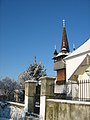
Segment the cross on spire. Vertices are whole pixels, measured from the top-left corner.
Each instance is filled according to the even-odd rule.
[[[63,18],[63,28],[67,27],[66,26],[65,20]]]

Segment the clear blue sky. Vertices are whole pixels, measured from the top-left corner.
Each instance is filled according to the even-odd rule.
[[[55,43],[57,46],[57,50],[59,53],[62,36],[62,20],[64,19],[66,20],[66,24],[67,34],[70,48],[72,51],[72,47],[73,43],[75,44],[76,48],[78,47],[89,38],[90,38],[90,0],[0,0],[0,77],[4,77],[8,76],[14,79],[17,79],[19,74],[27,69],[30,63],[33,63],[34,56],[38,57],[37,58],[37,62],[42,61],[42,63],[45,67],[47,70],[47,74],[51,76],[55,76],[55,72],[53,70],[53,61],[52,59],[53,55],[54,47]]]

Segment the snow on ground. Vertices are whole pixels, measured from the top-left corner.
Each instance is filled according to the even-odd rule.
[[[13,119],[9,119],[1,117],[0,117],[0,120],[11,120]]]

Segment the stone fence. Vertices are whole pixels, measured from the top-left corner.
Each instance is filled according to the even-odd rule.
[[[53,98],[54,92],[54,84],[55,78],[51,77],[46,77],[48,76],[40,78],[41,82],[41,88],[40,103],[40,115],[42,118],[42,120],[90,120],[90,102],[86,102],[82,101],[81,103],[81,101],[67,100],[55,99]]]
[[[65,100],[51,99],[47,99],[46,102],[46,109],[45,120],[90,120],[90,102],[85,102],[75,101]]]
[[[26,105],[22,104],[13,102],[0,102],[0,118],[2,118],[6,119],[4,118],[9,119],[13,119],[11,120],[18,119],[16,120],[22,119],[23,120],[25,116],[24,107]]]

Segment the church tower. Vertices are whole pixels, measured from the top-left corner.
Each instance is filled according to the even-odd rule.
[[[64,84],[66,81],[66,67],[65,63],[63,59],[65,57],[69,54],[70,50],[69,52],[69,46],[67,37],[66,28],[65,20],[63,20],[63,26],[62,39],[61,43],[60,52],[58,53],[56,49],[56,48],[55,46],[53,61],[54,59],[54,69],[57,73],[56,80],[56,84],[60,85],[58,84]]]

